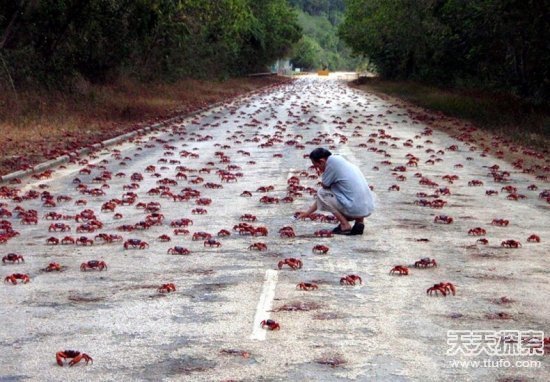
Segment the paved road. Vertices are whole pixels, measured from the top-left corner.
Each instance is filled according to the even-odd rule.
[[[373,381],[503,380],[507,378],[549,380],[549,356],[448,356],[448,330],[549,330],[550,307],[545,300],[550,293],[548,262],[550,231],[549,204],[538,196],[549,184],[426,125],[431,121],[371,95],[361,94],[332,79],[308,78],[291,85],[230,104],[100,152],[36,180],[31,178],[11,187],[16,194],[3,189],[4,218],[19,234],[0,246],[1,254],[15,253],[24,256],[24,262],[3,264],[1,277],[21,272],[30,276],[30,283],[4,284],[0,290],[2,323],[0,331],[0,381],[36,380],[253,381]],[[304,155],[317,146],[325,146],[360,166],[378,196],[378,210],[368,220],[364,237],[315,238],[314,231],[333,228],[331,223],[292,220],[293,213],[311,203],[318,180]],[[94,364],[57,367],[54,353],[71,349],[91,355]],[[503,358],[513,363],[527,360],[536,362],[523,368],[459,366],[451,362]],[[255,227],[267,227],[268,236],[239,235],[234,229],[243,214],[256,215]],[[457,288],[456,296],[426,295],[426,289],[439,282],[452,282]],[[433,203],[435,190],[446,186],[452,194],[438,196],[448,204],[438,209],[416,205],[420,199]],[[48,238],[91,238],[93,245],[47,245]],[[91,210],[102,226],[92,232],[79,232],[91,225],[85,215],[74,221],[83,210]],[[191,218],[188,235],[175,235],[171,222]],[[108,269],[82,272],[79,265],[90,260],[104,261]],[[291,256],[302,260],[302,269],[277,268],[278,262]],[[206,247],[203,239],[191,240],[197,232],[208,232],[222,245]],[[495,165],[511,174],[504,183],[495,181],[488,168]],[[474,227],[485,228],[489,245],[483,245],[467,232]],[[293,202],[284,202],[292,176],[300,180]],[[411,266],[425,256],[436,260],[439,267],[420,269]],[[349,273],[361,276],[363,285],[340,285],[340,279]],[[145,249],[124,249],[123,242],[134,238],[148,243]],[[526,199],[510,200],[502,187],[512,184]],[[129,232],[118,230],[123,225],[135,227],[148,220],[164,219],[156,224]],[[409,276],[389,275],[390,268],[398,264],[410,267]],[[280,331],[261,329],[260,321],[269,319],[280,323]],[[123,236],[121,241],[107,243],[94,237],[101,233]],[[277,231],[286,225],[293,228],[296,238],[281,238]],[[296,289],[299,282],[315,282],[319,289],[308,291]],[[437,214],[453,217],[452,224],[434,224]],[[49,225],[65,223],[71,231],[49,232]],[[520,241],[521,249],[501,247],[504,240]],[[189,255],[166,254],[174,246],[188,249]],[[173,282],[176,291],[159,294],[158,287]],[[61,264],[63,271],[43,271],[52,261]],[[312,253],[315,244],[329,246],[327,254]],[[66,215],[67,220],[46,220],[47,213]],[[417,172],[438,186],[421,186]],[[23,216],[33,223],[31,210],[37,210],[37,224],[22,224]],[[265,243],[267,251],[248,250],[254,243]],[[102,210],[102,206],[115,198],[124,203]],[[493,218],[510,220],[507,226],[491,225]],[[526,242],[531,233],[541,237],[541,243]],[[198,198],[211,199],[211,204],[197,205]],[[45,206],[49,191],[56,205]],[[230,231],[230,237],[216,237],[222,229]],[[196,208],[205,208],[207,214],[193,214]],[[280,203],[261,203],[263,196]],[[498,195],[486,196],[486,190],[498,190]],[[479,186],[467,185],[475,179],[484,183]],[[161,242],[160,235],[168,235],[172,241]],[[176,202],[170,194],[187,196]],[[473,342],[462,338],[460,344],[465,346]],[[539,190],[527,190],[534,183]],[[457,124],[465,132],[468,126]]]

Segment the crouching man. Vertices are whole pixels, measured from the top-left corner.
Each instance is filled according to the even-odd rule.
[[[375,207],[372,193],[364,176],[359,168],[342,157],[337,155],[333,155],[329,150],[322,148],[317,148],[311,152],[309,157],[313,164],[322,175],[322,186],[318,191],[315,201],[307,211],[299,211],[295,216],[299,219],[308,218],[316,209],[332,213],[340,224],[332,230],[334,234],[347,235],[362,235],[364,231],[364,219],[373,213]],[[350,221],[354,221],[354,227],[351,226]]]

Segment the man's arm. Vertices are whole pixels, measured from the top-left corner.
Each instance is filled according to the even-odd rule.
[[[322,175],[321,181],[321,185],[323,189],[331,189],[331,185],[335,183],[337,180],[336,172],[333,166],[329,164],[327,159],[327,164]]]

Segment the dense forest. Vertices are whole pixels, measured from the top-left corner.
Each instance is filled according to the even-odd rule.
[[[293,66],[306,70],[314,70],[324,68],[332,70],[354,70],[363,61],[360,55],[352,58],[352,51],[338,35],[338,27],[343,19],[345,7],[344,0],[290,0],[290,4],[297,9],[299,24],[303,31],[303,35],[299,42],[294,46],[293,52],[290,58]]]
[[[251,72],[264,68],[278,58],[285,56],[301,36],[296,13],[286,0],[28,0],[0,0],[0,86],[17,88],[38,83],[48,86],[58,86],[69,83],[76,78],[82,78],[93,83],[106,81],[122,74],[145,80],[175,80],[186,77],[205,78],[224,78]]]
[[[345,21],[340,26],[340,35],[353,49],[355,53],[366,56],[382,76],[393,79],[413,79],[440,85],[489,89],[514,94],[528,99],[536,103],[543,103],[549,101],[550,71],[550,2],[537,0],[420,0],[416,1],[398,0],[346,0]]]
[[[294,66],[309,70],[324,68],[335,70],[354,70],[364,59],[383,77],[393,79],[412,79],[439,85],[491,89],[518,95],[540,103],[548,100],[550,77],[550,1],[531,0],[261,0],[0,0],[0,88],[18,88],[31,86],[62,87],[79,79],[94,83],[108,82],[121,75],[144,81],[172,81],[184,78],[226,78],[263,70],[277,59],[288,57]]]

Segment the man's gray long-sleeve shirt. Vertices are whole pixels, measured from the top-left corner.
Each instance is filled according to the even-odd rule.
[[[375,208],[373,195],[364,176],[359,168],[342,157],[337,155],[330,155],[327,160],[325,169],[321,179],[324,186],[329,186],[332,192],[344,209],[343,214],[349,217],[364,217],[370,215]]]

